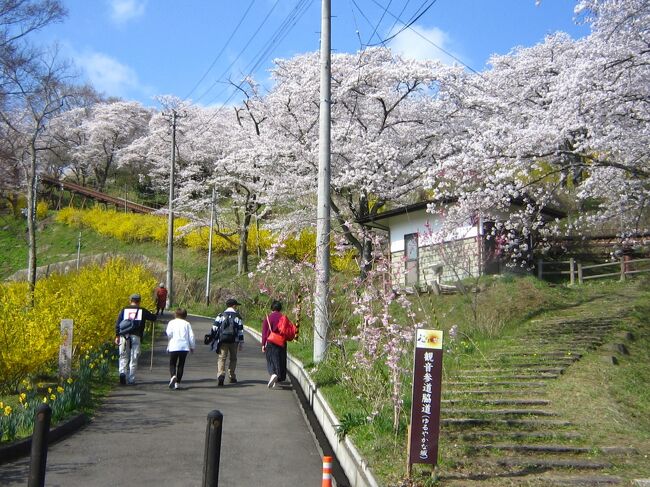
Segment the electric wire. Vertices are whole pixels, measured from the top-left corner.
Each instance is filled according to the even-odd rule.
[[[369,38],[367,44],[369,45],[376,33],[387,12],[391,5],[393,0],[390,0],[384,10],[381,16]],[[382,38],[378,38],[383,46],[386,43],[380,39]]]
[[[399,30],[394,34],[382,40],[377,44],[372,44],[369,46],[374,46],[378,45],[383,44],[395,38],[402,32],[409,28],[427,12],[438,0],[431,0],[429,4],[420,12],[419,12],[424,6],[424,4],[419,8],[411,19]],[[374,4],[381,6],[379,2],[375,0],[372,0]]]
[[[184,98],[183,101],[187,100],[191,95],[198,87],[204,80],[220,58],[225,51],[228,46],[241,25],[247,16],[249,12],[254,4],[256,0],[252,0],[237,24],[221,49],[213,60],[210,65],[202,76],[192,88],[189,92]]]
[[[248,41],[235,58],[219,77],[215,81],[211,86],[198,97],[195,101],[199,101],[213,89],[223,78],[229,72],[233,65],[237,62],[265,24],[266,24],[272,13],[279,4],[280,0],[276,0],[273,5],[255,31],[250,37]]]
[[[279,42],[283,40],[312,4],[314,0],[300,0],[298,3],[286,17],[267,43],[254,57],[249,66],[254,62],[253,66],[247,73],[238,84],[232,83],[233,90],[229,96],[213,114],[210,118],[203,123],[204,127],[199,129],[200,132],[204,132],[212,121],[217,117],[234,97],[237,92],[257,68],[265,58],[265,56],[275,48]],[[228,85],[216,96],[218,97],[228,89]],[[223,81],[223,76],[216,81]]]
[[[481,74],[452,53],[443,48],[432,41],[417,30],[412,27],[413,25],[437,0],[433,0],[431,4],[427,6],[425,10],[416,16],[412,17],[399,31],[385,39],[380,43],[371,45],[370,47],[376,46],[382,44],[391,40],[398,36],[399,34],[408,28],[419,37],[425,41],[462,65],[472,72],[479,75]],[[387,13],[393,17],[397,21],[404,23],[401,19],[389,11]],[[378,6],[383,7],[377,0],[371,0]]]
[[[259,50],[257,54],[253,56],[253,60],[246,66],[243,72],[247,74],[243,77],[243,81],[252,75],[266,58],[286,37],[295,25],[302,17],[314,0],[300,0],[283,21],[263,48]],[[216,100],[229,88],[226,85],[220,92],[211,99],[208,103],[209,104]],[[241,82],[235,86],[236,89],[241,87]]]

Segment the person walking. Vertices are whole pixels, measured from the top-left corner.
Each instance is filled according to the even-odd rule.
[[[287,349],[286,340],[282,345],[270,342],[268,339],[271,331],[279,334],[278,325],[282,316],[282,306],[281,302],[274,300],[271,305],[271,313],[264,318],[262,324],[262,352],[266,354],[267,370],[270,376],[267,386],[272,389],[277,382],[282,382],[286,380],[287,360]]]
[[[116,321],[115,328],[115,344],[119,346],[119,380],[121,385],[127,384],[135,384],[135,378],[141,346],[141,342],[146,321],[156,321],[157,316],[146,309],[140,306],[141,298],[140,294],[132,294],[130,297],[130,305],[121,310]],[[126,320],[132,321],[131,331],[125,332],[121,325]]]
[[[183,376],[184,366],[188,352],[193,354],[195,347],[195,337],[190,323],[186,320],[187,316],[187,309],[180,308],[175,311],[175,319],[170,320],[167,326],[166,333],[169,340],[167,350],[170,354],[170,375],[169,388],[178,390]]]
[[[241,316],[237,309],[240,304],[236,299],[231,298],[226,301],[226,309],[216,317],[212,329],[212,333],[215,338],[212,345],[216,350],[218,356],[217,367],[218,386],[220,387],[224,385],[226,370],[226,360],[229,359],[228,367],[229,379],[230,383],[237,383],[236,373],[237,355],[238,350],[242,350],[244,341],[244,324]]]
[[[166,287],[165,289],[165,284],[161,282],[158,287],[155,291],[155,297],[157,305],[156,315],[162,315],[164,310],[166,306],[166,302],[168,294]]]

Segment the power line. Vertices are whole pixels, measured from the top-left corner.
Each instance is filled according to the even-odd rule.
[[[419,12],[424,6],[424,2],[422,5],[405,25],[398,31],[394,34],[387,38],[383,39],[380,43],[371,45],[369,46],[376,46],[382,44],[391,40],[398,36],[400,33],[409,28],[418,20],[435,4],[437,0],[431,0],[429,4],[425,9]],[[375,0],[372,0],[375,4],[381,7],[381,4]],[[402,20],[398,18],[398,20]]]
[[[368,40],[368,46],[372,40],[373,36],[376,34],[379,27],[392,3],[393,0],[390,0],[384,10],[379,20],[375,26],[373,31],[370,36]],[[383,42],[380,37],[380,41],[382,45],[385,43]]]
[[[208,125],[218,116],[242,86],[247,78],[250,77],[264,59],[266,55],[270,52],[283,40],[312,4],[314,0],[300,0],[298,3],[286,17],[274,33],[269,41],[267,41],[266,46],[255,55],[249,66],[254,62],[253,66],[242,79],[234,88],[230,95],[204,124],[203,130],[206,130]],[[217,98],[227,90],[227,86],[217,94]]]
[[[214,88],[219,81],[227,74],[232,67],[239,59],[259,32],[263,26],[264,26],[279,3],[280,0],[276,0],[272,7],[266,15],[246,44],[240,51],[239,53],[226,69],[204,93],[195,100],[196,101],[201,99]]]
[[[244,80],[252,74],[279,43],[283,40],[312,4],[314,0],[300,0],[296,6],[292,10],[283,21],[263,48],[259,50],[257,54],[253,56],[253,60],[244,68],[244,73],[248,73],[243,78]],[[223,90],[210,100],[210,102],[217,99],[228,87],[226,86]],[[237,87],[241,87],[241,82]]]
[[[205,72],[195,85],[193,87],[188,94],[184,97],[184,101],[187,100],[200,84],[207,76],[230,43],[239,28],[247,16],[249,12],[254,4],[256,0],[251,0],[250,4],[237,24],[229,37],[226,42]]]
[[[432,41],[421,33],[412,27],[413,24],[423,16],[426,11],[438,0],[432,0],[432,2],[427,6],[425,10],[418,14],[413,16],[399,31],[387,38],[382,40],[380,43],[370,45],[369,47],[380,45],[393,39],[408,28],[414,33],[425,41],[470,70],[472,72],[476,74],[481,74],[452,53],[446,50]],[[393,17],[397,21],[404,23],[400,18],[388,11],[387,13]],[[377,0],[371,0],[378,6],[383,7]],[[423,7],[420,7],[419,11]]]

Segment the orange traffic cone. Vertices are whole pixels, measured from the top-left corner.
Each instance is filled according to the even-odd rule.
[[[323,456],[322,478],[322,482],[321,487],[332,487],[332,456]]]

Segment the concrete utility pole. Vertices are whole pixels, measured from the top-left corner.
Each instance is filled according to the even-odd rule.
[[[209,232],[208,251],[207,273],[206,280],[206,289],[205,293],[206,299],[206,305],[210,305],[210,290],[211,272],[212,250],[212,243],[214,222],[215,204],[215,189],[213,186],[212,191],[211,207]]]
[[[169,187],[169,195],[168,204],[169,208],[168,221],[167,258],[166,288],[168,292],[166,306],[169,310],[173,301],[173,251],[174,215],[173,211],[174,189],[175,163],[175,142],[177,113],[173,109],[171,113],[172,134],[170,168]]]
[[[316,266],[316,277],[314,303],[314,342],[313,359],[316,363],[321,362],[324,358],[327,347],[327,334],[329,322],[329,306],[330,292],[329,288],[330,274],[330,149],[331,81],[331,0],[322,0],[321,35],[321,47],[320,51],[321,67],[320,92],[319,159],[317,205]]]

